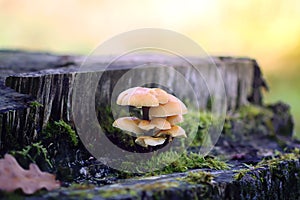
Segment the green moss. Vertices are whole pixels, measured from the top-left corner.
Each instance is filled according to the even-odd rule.
[[[203,171],[200,171],[196,172],[190,172],[186,177],[177,179],[177,180],[184,181],[191,184],[210,184],[214,178],[214,177],[211,173]]]
[[[268,136],[276,138],[273,120],[274,113],[270,108],[253,105],[249,105],[240,107],[239,109],[229,115],[227,115],[225,121],[223,129],[223,133],[222,137],[226,140],[232,141],[251,140],[257,136]]]
[[[120,129],[113,127],[112,125],[115,120],[113,114],[112,109],[110,106],[102,105],[98,105],[97,108],[97,115],[98,121],[101,127],[105,134],[110,140],[113,143],[119,147],[125,150],[134,152],[138,152],[140,148],[135,142],[136,137],[132,136],[132,133],[129,133]],[[121,116],[125,114],[123,108],[118,106],[117,109],[121,109],[117,111],[120,116]],[[130,112],[135,112],[131,110],[130,108]]]
[[[273,113],[269,108],[259,106],[255,105],[246,105],[248,106],[243,106],[240,108],[231,116],[229,118],[232,122],[233,123],[242,123],[242,124],[244,128],[241,135],[246,135],[259,132],[259,133],[267,135],[274,135],[274,129],[272,121]]]
[[[184,116],[184,120],[185,121],[180,124],[179,124],[186,132],[189,136],[189,137],[194,139],[191,144],[191,146],[199,146],[209,143],[210,138],[209,135],[209,129],[213,124],[213,120],[217,119],[213,118],[212,114],[208,112],[197,112],[189,111],[189,113],[188,114]]]
[[[239,180],[241,180],[245,175],[251,171],[251,169],[242,169],[237,171],[235,172],[237,172],[234,176],[233,178],[238,181]]]
[[[179,183],[177,182],[154,182],[156,183],[149,184],[139,185],[137,188],[144,191],[154,191],[152,190],[160,191],[165,190],[169,188],[179,187]]]
[[[237,180],[241,180],[245,175],[253,170],[255,170],[264,167],[277,168],[278,164],[279,164],[284,161],[295,161],[299,160],[300,156],[300,151],[298,148],[294,148],[290,153],[284,153],[276,151],[275,152],[275,156],[269,159],[264,159],[256,165],[254,166],[250,166],[244,165],[248,168],[239,170],[235,171],[238,172],[234,175],[234,179]],[[252,175],[252,178],[256,179],[258,177],[254,176],[254,178]]]
[[[204,157],[198,154],[185,152],[180,155],[177,152],[171,151],[165,152],[153,157],[150,161],[143,162],[138,165],[135,163],[127,162],[122,164],[122,169],[126,170],[134,168],[141,172],[147,172],[144,176],[150,176],[157,175],[168,174],[176,172],[185,172],[191,169],[197,169],[206,168],[219,170],[223,170],[230,169],[230,167],[227,163],[216,158],[210,157]],[[159,168],[164,165],[166,167]],[[128,173],[127,176],[131,176]]]
[[[134,190],[127,188],[116,188],[112,189],[102,190],[99,192],[102,197],[105,198],[112,198],[118,196],[126,195],[130,195],[132,197],[137,196],[137,192]]]
[[[292,150],[292,154],[293,153],[298,156],[300,156],[300,148],[295,148]]]
[[[260,115],[265,115],[271,117],[272,117],[273,114],[271,110],[264,107],[259,106],[250,104],[250,105],[243,106],[239,108],[237,112],[238,116],[238,117],[243,118],[254,118]]]
[[[274,156],[270,159],[265,159],[258,163],[257,166],[264,166],[266,165],[272,167],[276,166],[280,163],[284,161],[294,161],[299,160],[300,156],[300,152],[298,148],[296,148],[289,153],[284,153],[278,152],[276,156]]]
[[[46,139],[50,139],[55,141],[57,139],[64,139],[64,137],[67,137],[71,143],[75,146],[77,146],[79,141],[75,131],[73,130],[71,126],[64,121],[62,120],[58,120],[60,121],[56,121],[53,123],[49,123],[43,131],[43,132],[46,137]]]
[[[156,183],[144,184],[135,185],[134,188],[135,189],[129,188],[109,188],[105,190],[101,190],[99,191],[100,195],[104,198],[113,198],[118,196],[127,195],[132,196],[130,197],[141,196],[137,193],[139,193],[139,191],[150,191],[152,192],[163,191],[169,188],[175,188],[179,187],[179,183],[177,182],[154,182]]]
[[[223,127],[222,133],[223,132],[226,136],[230,137],[233,137],[231,129],[232,129],[232,127],[230,119],[227,117],[226,116],[225,121]]]
[[[73,190],[71,191],[67,191],[67,195],[69,199],[84,200],[93,199],[95,198],[95,194],[93,193],[91,193],[87,190]],[[60,199],[58,195],[56,198],[53,199]]]

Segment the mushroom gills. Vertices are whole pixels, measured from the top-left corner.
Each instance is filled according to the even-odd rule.
[[[138,125],[141,120],[137,118],[133,117],[121,117],[123,118],[118,118],[118,119],[114,121],[113,126],[114,127],[118,128],[122,130],[134,133],[139,136],[140,135],[144,133],[144,132],[140,127],[139,129]]]
[[[175,125],[170,129],[166,130],[162,130],[155,135],[155,137],[160,137],[169,136],[175,138],[187,138],[187,136],[184,129],[183,129],[179,126]]]
[[[162,145],[166,140],[166,138],[161,138],[159,137],[157,138],[149,136],[142,136],[138,137],[135,141],[138,145],[145,147],[151,146],[155,146]]]

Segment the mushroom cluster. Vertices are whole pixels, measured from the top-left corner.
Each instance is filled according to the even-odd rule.
[[[131,132],[137,135],[135,142],[139,145],[144,147],[161,145],[164,144],[167,139],[171,140],[174,138],[187,138],[185,131],[181,127],[175,124],[183,122],[183,115],[187,113],[187,109],[183,102],[174,96],[159,88],[134,87],[124,91],[117,97],[117,104],[123,106],[133,106],[142,109],[142,119],[135,117],[122,117],[114,121],[113,126],[125,131]]]

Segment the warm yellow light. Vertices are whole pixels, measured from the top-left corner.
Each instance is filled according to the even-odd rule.
[[[67,0],[63,1],[55,0],[46,2],[31,0],[22,1],[14,0],[0,0],[0,22],[1,26],[0,39],[0,47],[39,49],[63,52],[87,53],[100,43],[114,35],[137,28],[153,27],[173,30],[186,35],[200,44],[211,54],[251,56],[257,58],[264,67],[270,67],[274,69],[285,55],[290,53],[298,44],[300,32],[300,1],[296,0],[245,0],[241,1],[223,0],[213,0],[209,1],[199,0],[132,0],[124,1],[110,0],[73,1]]]

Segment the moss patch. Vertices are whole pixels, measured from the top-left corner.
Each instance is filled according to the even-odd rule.
[[[233,177],[234,179],[238,181],[242,179],[247,173],[251,172],[251,169],[243,169],[235,171],[237,172]]]
[[[189,172],[187,176],[183,178],[179,178],[178,180],[188,182],[186,183],[195,184],[210,184],[214,178],[214,177],[211,173],[203,171],[200,171],[196,172]]]
[[[115,189],[103,190],[99,192],[102,197],[105,198],[111,198],[113,197],[125,195],[136,196],[137,192],[128,188],[119,188]]]
[[[71,126],[64,121],[63,120],[59,120],[52,123],[47,124],[46,128],[43,131],[43,133],[46,137],[46,139],[57,140],[64,140],[68,141],[75,146],[79,145],[78,144],[78,136],[77,136],[75,131],[73,130]]]
[[[150,191],[154,193],[156,192],[163,191],[169,188],[174,188],[179,187],[179,183],[175,182],[157,182],[155,183],[147,184],[143,184],[135,185],[134,187],[130,188],[112,188],[104,190],[99,191],[100,195],[104,198],[113,198],[118,196],[129,195],[132,199],[132,197],[139,196],[139,192],[143,191],[144,192]]]
[[[275,168],[282,162],[287,161],[296,161],[300,159],[300,149],[298,148],[296,148],[287,153],[283,153],[276,151],[275,152],[274,156],[270,158],[266,158],[259,162],[257,165],[253,166],[249,166],[245,165],[247,168],[235,171],[238,172],[234,175],[234,179],[237,180],[241,180],[246,174],[250,173],[254,170],[264,167]]]
[[[238,109],[236,113],[237,113],[237,116],[244,119],[245,118],[254,118],[260,115],[265,115],[269,117],[272,117],[273,115],[272,111],[270,109],[263,107],[250,104],[252,105],[243,106]]]
[[[197,169],[206,168],[219,170],[223,170],[230,169],[230,166],[225,162],[213,157],[204,157],[198,154],[185,152],[180,155],[176,152],[170,151],[169,152],[165,152],[153,157],[148,161],[139,164],[128,162],[122,164],[122,168],[126,171],[133,168],[137,168],[137,171],[144,172],[148,172],[143,176],[148,176],[168,174],[178,172],[185,172],[191,169]],[[126,176],[127,175],[122,173],[122,176]],[[159,167],[164,166],[163,169]],[[130,174],[126,174],[128,175],[130,178]]]
[[[199,112],[189,111],[189,113],[185,115],[184,116],[184,122],[183,122],[179,124],[186,132],[189,137],[189,138],[193,138],[193,142],[192,140],[190,146],[195,147],[202,146],[208,144],[210,144],[210,136],[209,131],[211,127],[217,123],[218,123],[218,118],[214,117],[212,113],[208,112]]]
[[[60,180],[73,182],[76,177],[74,170],[78,166],[75,166],[74,162],[76,158],[77,154],[82,146],[79,146],[79,141],[76,133],[71,126],[62,120],[59,121],[51,122],[47,124],[45,129],[35,135],[35,142],[24,147],[17,148],[13,151],[9,152],[14,155],[18,161],[24,168],[28,168],[30,163],[35,163],[39,166],[42,171],[47,171],[52,173],[56,173],[57,176]],[[85,154],[80,154],[81,158],[85,160]],[[72,165],[74,167],[69,167]]]
[[[273,166],[277,166],[280,162],[287,161],[299,160],[300,158],[300,149],[298,148],[296,148],[291,151],[292,152],[287,153],[283,153],[276,151],[274,156],[269,159],[264,159],[256,165],[259,166],[264,166],[266,165],[271,167]]]

